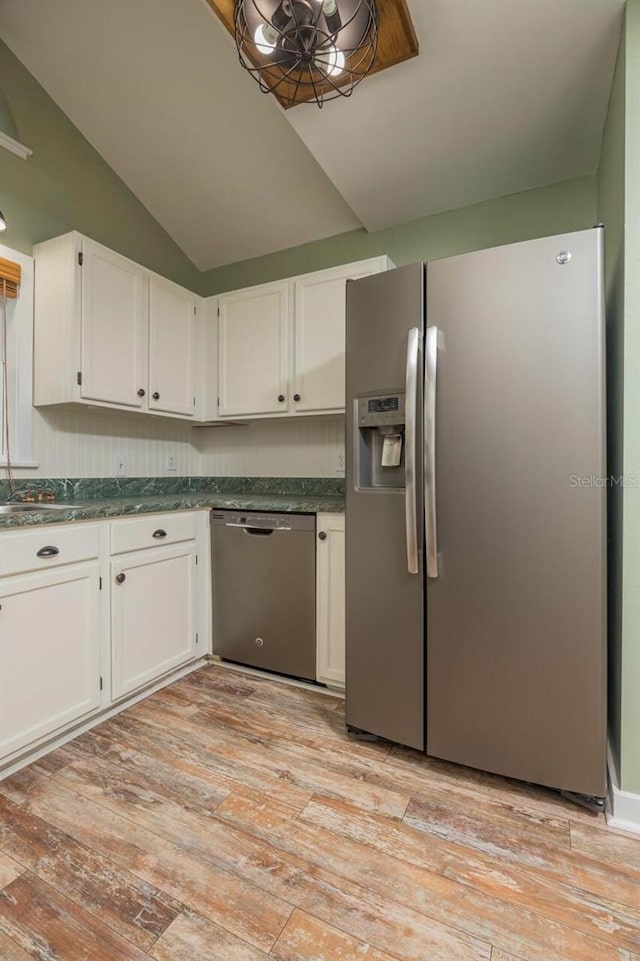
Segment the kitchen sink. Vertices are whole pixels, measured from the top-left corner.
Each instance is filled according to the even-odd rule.
[[[75,505],[64,504],[44,503],[32,503],[10,502],[0,504],[0,515],[7,515],[28,513],[35,512],[43,512],[73,509]]]

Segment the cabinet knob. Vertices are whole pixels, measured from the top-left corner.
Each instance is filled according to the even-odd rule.
[[[285,401],[285,397],[283,394],[279,394],[277,398],[278,402],[282,403]]]
[[[167,532],[165,530],[161,529],[157,529],[157,530],[153,532],[152,536],[156,539],[162,539],[166,537],[167,536]]]
[[[143,388],[139,388],[137,391],[137,395],[140,397],[144,397],[146,392],[145,391]]]
[[[323,531],[322,531],[318,533],[318,536],[319,540],[324,541],[327,539],[327,533]]]
[[[293,400],[298,403],[301,399],[301,395],[299,393],[295,393],[293,396]]]
[[[120,573],[115,577],[116,583],[120,584],[124,583],[126,579],[126,575],[124,573]]]
[[[157,391],[152,394],[152,398],[157,401],[158,400],[160,399],[160,395]]]

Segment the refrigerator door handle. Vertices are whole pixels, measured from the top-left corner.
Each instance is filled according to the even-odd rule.
[[[437,327],[428,327],[425,336],[425,378],[424,401],[424,428],[425,434],[424,445],[425,519],[426,559],[427,577],[435,580],[439,575],[436,502],[436,393],[439,331]]]
[[[417,328],[411,328],[408,333],[406,374],[405,419],[406,446],[405,453],[405,503],[407,559],[408,573],[419,574],[417,473],[417,440],[419,381],[422,332]]]

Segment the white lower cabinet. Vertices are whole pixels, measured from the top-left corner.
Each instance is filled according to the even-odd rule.
[[[209,650],[210,621],[208,543],[209,513],[186,511],[94,522],[45,525],[0,533],[0,777],[51,747],[77,727],[97,723],[105,711],[124,708],[128,697],[142,694],[144,688],[170,681],[173,672],[186,667]]]
[[[0,583],[0,757],[7,756],[90,713],[100,706],[100,603],[99,564],[92,562],[4,579]]]
[[[210,650],[210,620],[209,513],[202,511],[152,515],[86,524],[59,524],[0,534],[0,773],[16,769],[79,726],[96,724],[106,710],[120,709],[146,688],[163,682]],[[317,515],[317,679],[331,687],[341,689],[345,680],[345,612],[344,515],[321,514]]]
[[[317,514],[317,523],[317,680],[332,687],[344,688],[345,678],[345,515],[333,514]]]
[[[133,692],[162,675],[193,659],[197,653],[196,564],[196,541],[166,548],[153,548],[119,556],[111,561],[112,697],[116,699]]]

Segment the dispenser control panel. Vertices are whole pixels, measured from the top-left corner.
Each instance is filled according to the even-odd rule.
[[[368,402],[368,413],[385,413],[393,411],[396,412],[399,410],[399,397],[394,397],[370,399]]]
[[[366,427],[400,426],[405,423],[405,394],[396,392],[394,393],[384,394],[373,397],[358,398],[358,427]]]

